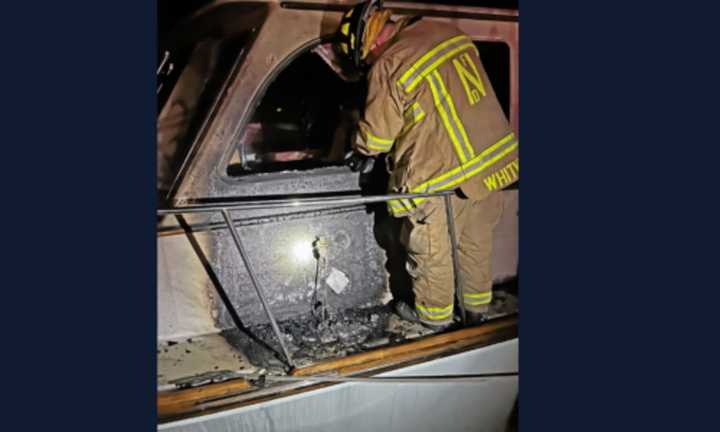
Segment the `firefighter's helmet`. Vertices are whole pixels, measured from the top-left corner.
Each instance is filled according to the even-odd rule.
[[[337,33],[335,46],[339,55],[349,62],[351,66],[358,70],[363,68],[364,55],[363,50],[366,25],[371,16],[382,7],[382,0],[370,0],[359,3],[345,13],[341,20],[340,26]]]

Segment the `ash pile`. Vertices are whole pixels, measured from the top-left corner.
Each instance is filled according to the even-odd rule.
[[[315,314],[308,314],[278,323],[282,335],[289,351],[298,366],[303,366],[323,359],[340,357],[359,352],[389,342],[386,334],[391,312],[387,307],[378,306],[366,308],[327,313],[323,316]],[[225,336],[230,343],[240,350],[246,353],[253,363],[265,368],[272,369],[283,366],[276,355],[282,350],[269,323],[249,327],[246,334],[233,330],[225,332]]]
[[[335,312],[311,313],[278,323],[286,345],[297,366],[302,367],[325,359],[336,358],[429,335],[436,332],[418,324],[402,320],[392,312],[391,306],[376,306]],[[282,351],[271,326],[267,324],[250,326],[244,333],[237,330],[226,330],[223,335],[231,345],[245,354],[254,365],[273,371],[281,372],[284,367],[282,360],[278,357]],[[516,313],[518,309],[517,297],[512,293],[497,290],[487,318],[492,319]]]

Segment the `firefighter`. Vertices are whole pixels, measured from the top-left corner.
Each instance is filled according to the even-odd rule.
[[[463,301],[468,320],[473,323],[482,321],[492,299],[491,253],[493,229],[502,213],[502,196],[498,191],[518,180],[518,140],[501,109],[472,40],[452,25],[408,17],[393,21],[391,11],[378,5],[377,0],[357,4],[342,17],[334,48],[347,64],[360,71],[367,71],[368,93],[364,114],[358,125],[358,131],[348,163],[353,169],[367,171],[366,161],[383,154],[391,173],[388,188],[390,192],[412,193],[454,190],[451,200],[458,244],[459,269],[463,282]],[[387,203],[392,216],[404,218],[400,238],[408,253],[406,267],[413,281],[414,305],[397,302],[394,309],[402,318],[436,328],[444,328],[454,321],[454,275],[444,200],[440,198],[395,199]]]

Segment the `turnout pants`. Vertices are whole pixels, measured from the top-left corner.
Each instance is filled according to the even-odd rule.
[[[434,198],[429,200],[414,214],[404,219],[401,232],[401,241],[408,251],[407,269],[413,281],[413,289],[415,296],[415,307],[421,320],[437,324],[452,323],[454,303],[454,276],[449,233],[443,198]],[[467,311],[485,312],[492,299],[492,275],[491,268],[492,232],[502,213],[502,194],[493,192],[486,198],[480,201],[455,195],[451,196],[458,248],[459,268],[462,275],[464,292],[464,305]]]

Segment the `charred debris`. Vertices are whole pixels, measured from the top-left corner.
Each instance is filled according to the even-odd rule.
[[[338,358],[371,350],[376,348],[397,345],[407,341],[431,335],[436,332],[421,325],[399,319],[392,311],[391,305],[386,305],[327,312],[323,315],[317,311],[279,322],[280,331],[297,367],[304,367],[323,360]],[[273,375],[285,375],[288,370],[272,328],[269,323],[249,326],[243,330],[235,329],[225,330],[219,334],[233,349],[236,363],[205,364],[204,371],[168,381],[163,388],[188,388],[215,382],[219,382],[258,372]],[[506,285],[494,290],[494,298],[488,318],[493,319],[518,313],[518,302],[514,284]],[[181,341],[166,341],[157,353],[167,355],[169,349],[177,348],[173,360],[173,367],[191,361],[193,345],[202,350],[202,338],[191,338]]]

